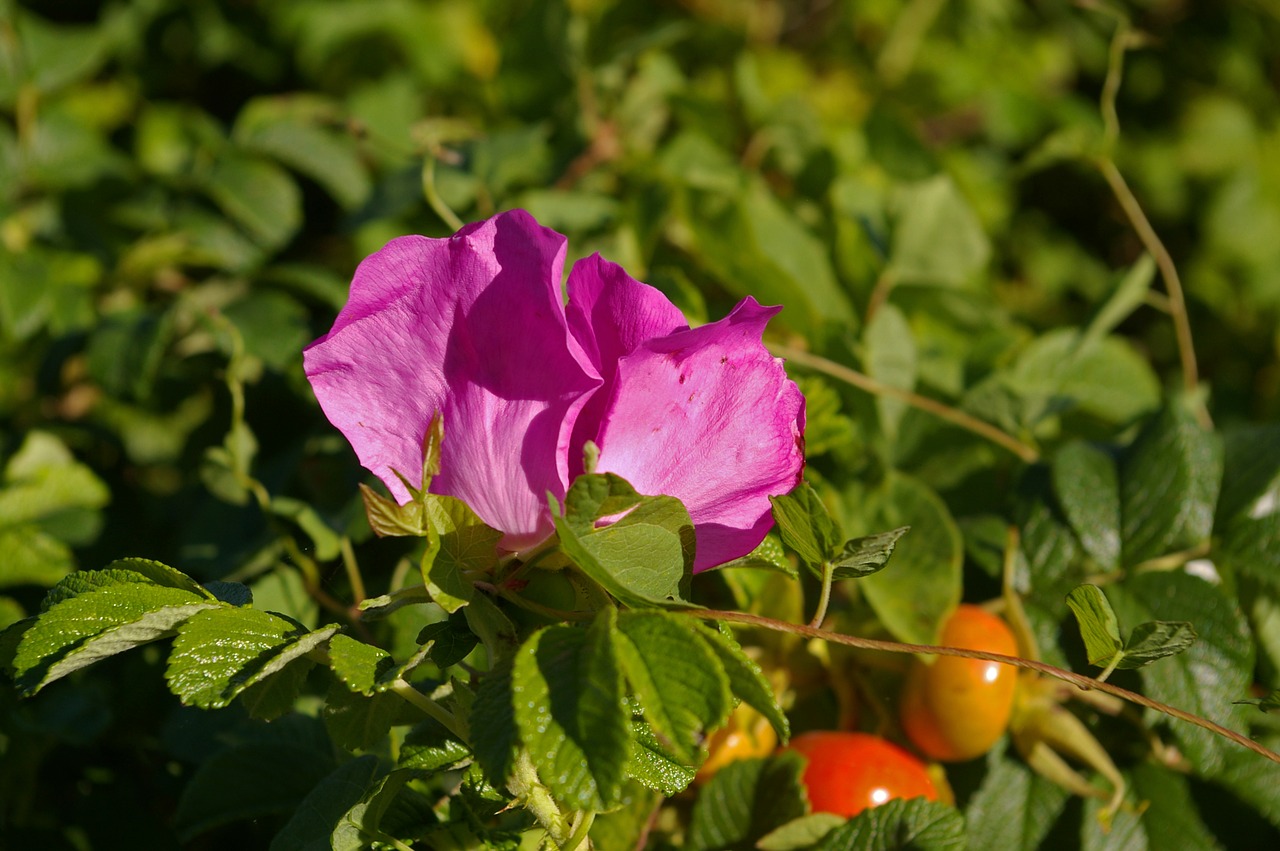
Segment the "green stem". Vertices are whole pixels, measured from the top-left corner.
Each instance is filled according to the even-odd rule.
[[[819,639],[860,649],[899,653],[942,655],[996,662],[1034,671],[1072,684],[1084,689],[1095,689],[1126,701],[1192,724],[1236,743],[1275,763],[1280,764],[1280,755],[1241,734],[1209,720],[1126,689],[1041,662],[1007,655],[955,647],[904,643],[851,636],[738,611],[691,609],[680,613],[705,620],[718,620],[747,625]]]
[[[557,844],[563,847],[570,834],[570,827],[550,793],[538,778],[537,772],[527,752],[521,749],[513,763],[508,788],[513,795],[525,808],[529,810]]]
[[[432,153],[428,152],[425,157],[422,173],[422,181],[424,196],[429,205],[440,218],[455,231],[460,230],[464,225],[461,219],[448,207],[439,194],[435,180],[435,170],[436,158]]]
[[[828,609],[833,582],[834,565],[831,560],[823,561],[822,570],[822,581],[821,590],[816,612],[809,626],[815,628],[820,628],[825,618]]]
[[[505,587],[482,581],[476,581],[475,587],[485,592],[499,596],[517,606],[531,612],[556,620],[565,621],[588,621],[593,619],[595,615],[591,612],[570,611],[553,608],[527,599]]]
[[[897,399],[987,439],[1009,450],[1027,463],[1033,463],[1040,459],[1038,450],[993,426],[962,411],[925,396],[880,382],[860,372],[812,353],[785,345],[769,344],[768,348],[775,355],[794,363],[836,378],[873,395]]]
[[[1117,651],[1108,664],[1095,678],[1096,682],[1101,683],[1105,682],[1117,667],[1125,655],[1123,651]]]
[[[585,844],[588,839],[590,829],[597,813],[591,812],[579,813],[575,821],[572,833],[563,847],[565,851],[578,851]]]
[[[367,597],[366,590],[360,570],[349,537],[343,536],[340,540],[340,546],[343,564],[350,582],[354,599],[353,603],[357,606]]]
[[[401,677],[396,679],[390,687],[393,692],[444,726],[459,739],[466,742],[466,738],[461,733],[455,716]]]

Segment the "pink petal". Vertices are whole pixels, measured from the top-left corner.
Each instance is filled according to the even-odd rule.
[[[683,314],[657,289],[631,278],[620,266],[594,254],[575,263],[568,278],[569,303],[566,311],[570,330],[604,381],[604,385],[590,397],[578,418],[568,459],[571,476],[582,474],[582,448],[586,441],[595,439],[611,398],[619,361],[648,340],[689,328]]]
[[[621,474],[642,494],[668,494],[683,500],[694,522],[697,536],[696,572],[744,555],[760,543],[772,524],[769,496],[789,492],[798,482],[803,470],[804,399],[796,385],[787,378],[780,360],[771,356],[761,343],[764,326],[781,308],[764,308],[748,297],[720,322],[646,341],[620,360],[616,383],[597,440],[601,450],[598,471]]]
[[[559,290],[567,241],[522,211],[512,211],[467,227],[448,240],[413,236],[396,239],[358,266],[349,299],[329,334],[314,342],[304,353],[305,370],[328,418],[347,436],[362,464],[378,476],[401,503],[410,497],[392,469],[420,487],[423,436],[435,410],[443,412],[445,429],[440,472],[430,490],[462,498],[490,525],[507,533],[502,546],[514,550],[544,539],[553,530],[546,508],[546,491],[562,498],[568,482],[567,456],[572,428],[585,396],[601,382],[569,336]]]

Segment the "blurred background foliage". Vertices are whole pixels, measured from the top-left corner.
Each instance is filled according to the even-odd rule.
[[[42,590],[67,572],[130,554],[163,560],[201,578],[252,581],[258,603],[314,624],[323,604],[352,598],[340,551],[369,537],[355,487],[363,477],[346,445],[321,416],[302,374],[300,349],[330,325],[358,259],[405,232],[447,236],[452,214],[467,222],[518,206],[570,237],[571,260],[597,250],[668,293],[694,321],[718,317],[742,295],[785,305],[776,338],[973,413],[1041,450],[1076,436],[1122,443],[1180,382],[1178,350],[1166,300],[1138,235],[1096,164],[1112,156],[1181,271],[1210,412],[1221,429],[1278,419],[1280,404],[1280,4],[1272,0],[1137,0],[1122,5],[1135,30],[1115,100],[1120,136],[1110,139],[1100,106],[1118,17],[1064,0],[665,0],[385,0],[0,2],[0,627],[37,610]],[[4,691],[0,814],[48,847],[169,847],[209,826],[182,787],[216,747],[225,763],[264,733],[234,714],[177,712],[145,655],[19,705]],[[855,507],[873,482],[890,482],[894,505],[928,506],[942,523],[1007,513],[1016,457],[916,409],[808,374],[810,474]],[[391,583],[396,554],[382,547],[361,560],[374,594]],[[301,721],[272,735],[286,749],[315,734]],[[1099,313],[1120,282],[1132,296],[1116,313]],[[389,640],[410,643],[421,623],[405,622]],[[122,813],[132,818],[129,839],[111,837]],[[968,577],[983,577],[971,538]]]

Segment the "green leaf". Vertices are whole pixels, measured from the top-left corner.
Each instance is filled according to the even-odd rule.
[[[330,642],[328,651],[330,667],[340,680],[352,691],[368,696],[375,693],[389,671],[394,668],[395,660],[385,650],[339,633]]]
[[[58,438],[45,432],[35,431],[29,433],[5,465],[3,475],[3,486],[0,490],[0,526],[8,526],[42,519],[76,509],[97,509],[106,505],[110,497],[108,488],[89,467],[76,461],[73,455]]]
[[[843,537],[837,522],[833,519],[817,493],[807,481],[802,483],[788,494],[770,498],[774,515],[783,543],[795,551],[806,564],[820,573],[820,565],[838,553]]]
[[[769,759],[750,759],[733,762],[722,768],[702,790],[693,811],[686,843],[690,851],[717,851],[721,849],[751,849],[759,838],[807,813],[808,806],[805,791],[801,781],[805,761],[797,753],[785,752]]]
[[[618,661],[646,719],[656,732],[665,738],[676,755],[684,762],[694,762],[703,734],[722,725],[727,719],[732,706],[729,683],[715,654],[700,640],[689,623],[676,615],[654,610],[632,610],[619,614],[615,639]]]
[[[1273,689],[1270,693],[1261,698],[1252,698],[1233,701],[1235,704],[1256,706],[1260,710],[1264,712],[1280,709],[1280,689]]]
[[[1152,698],[1199,715],[1233,729],[1244,729],[1247,722],[1244,709],[1231,703],[1246,691],[1252,679],[1254,648],[1245,620],[1236,603],[1218,587],[1183,572],[1151,572],[1137,575],[1109,589],[1109,599],[1121,621],[1186,621],[1194,624],[1199,639],[1184,652],[1156,666],[1140,669],[1144,693]],[[1184,755],[1203,775],[1213,775],[1224,765],[1224,754],[1237,746],[1193,725],[1173,723],[1170,728]]]
[[[1093,585],[1081,585],[1067,595],[1066,602],[1078,620],[1090,664],[1101,666],[1108,664],[1123,648],[1118,622],[1112,609],[1101,589]]]
[[[790,738],[789,720],[779,705],[772,686],[757,663],[745,654],[738,643],[724,627],[718,629],[698,621],[696,628],[698,635],[706,641],[719,658],[719,662],[728,678],[731,692],[758,712],[771,723],[780,741],[784,743]]]
[[[1115,814],[1107,831],[1097,829],[1099,814],[1105,802],[1093,798],[1085,802],[1081,846],[1083,851],[1130,851],[1134,849],[1177,849],[1181,851],[1217,851],[1224,846],[1209,830],[1201,819],[1202,805],[1183,775],[1154,765],[1139,763],[1128,773],[1134,797],[1147,805],[1139,808],[1122,807]]]
[[[901,185],[893,201],[897,212],[888,272],[900,283],[955,287],[973,283],[986,264],[990,254],[990,243],[975,213],[949,177],[940,175],[918,183]]]
[[[834,814],[821,812],[802,816],[787,823],[768,833],[757,842],[755,847],[761,851],[799,851],[813,847],[835,828],[846,823],[846,818]]]
[[[674,498],[641,496],[623,479],[613,474],[579,475],[566,495],[563,515],[551,499],[551,507],[563,551],[580,569],[617,599],[632,606],[667,605],[672,600],[683,602],[683,588],[692,572],[694,545],[692,522],[682,504]],[[620,520],[596,529],[597,521],[625,512]]]
[[[632,746],[627,769],[628,777],[655,791],[667,796],[679,795],[693,782],[697,772],[696,766],[673,752],[668,743],[657,736],[650,724],[642,720],[633,720],[631,724]]]
[[[901,541],[895,552],[895,570],[873,574],[860,580],[858,586],[885,626],[896,639],[911,643],[934,643],[939,626],[960,601],[963,543],[960,533],[945,504],[926,484],[901,474],[893,474],[881,488],[874,492],[876,505],[867,525],[873,528],[895,528],[909,525],[913,533]]]
[[[1223,482],[1218,507],[1218,521],[1224,526],[1227,521],[1243,516],[1261,516],[1273,513],[1266,510],[1266,503],[1274,501],[1274,493],[1280,485],[1280,425],[1272,423],[1243,425],[1225,428],[1221,433],[1223,444]]]
[[[242,227],[254,241],[265,248],[278,249],[295,234],[302,222],[302,197],[296,182],[281,168],[268,160],[227,149],[214,162],[203,184],[205,191],[226,215]]]
[[[543,782],[557,798],[573,808],[600,811],[618,803],[630,744],[629,719],[623,698],[622,677],[613,640],[616,612],[606,607],[587,629],[563,626],[551,626],[536,633],[516,654],[512,683],[516,723],[523,742]]]
[[[1031,769],[1023,761],[1010,758],[1001,744],[987,758],[988,769],[965,809],[969,847],[976,849],[1001,849],[1005,851],[1036,851],[1041,848],[1071,796],[1069,792]]]
[[[1087,325],[1077,345],[1081,350],[1086,349],[1104,338],[1145,302],[1156,272],[1156,264],[1150,254],[1144,253],[1124,275],[1109,298],[1099,308]]]
[[[428,625],[421,630],[417,639],[419,644],[432,643],[429,657],[436,666],[442,669],[452,666],[463,660],[479,643],[477,636],[468,628],[465,618],[458,620],[458,616],[454,615],[444,621]]]
[[[182,842],[188,842],[202,833],[228,823],[296,812],[309,793],[332,771],[333,763],[328,753],[302,743],[281,741],[255,741],[238,745],[215,755],[202,764],[183,788],[173,820],[175,828]]]
[[[876,312],[864,331],[863,346],[863,362],[868,375],[886,385],[909,391],[914,390],[917,377],[917,354],[911,328],[902,312],[894,304],[884,303]],[[909,406],[903,399],[878,394],[874,400],[882,431],[891,442],[897,439],[899,423]]]
[[[123,558],[109,563],[105,569],[109,571],[131,571],[158,585],[179,589],[210,600],[216,599],[213,593],[182,572],[157,561],[140,558]]]
[[[471,756],[471,749],[434,719],[427,719],[410,730],[401,745],[398,766],[402,768],[410,768],[428,772],[434,772],[453,766]]]
[[[1171,622],[1161,621],[1141,623],[1133,629],[1124,649],[1124,657],[1117,667],[1125,669],[1142,667],[1156,660],[1181,653],[1191,646],[1197,640],[1197,635],[1191,623],[1184,621]]]
[[[474,594],[474,586],[465,573],[490,571],[497,563],[496,547],[503,534],[487,525],[464,503],[453,497],[428,494],[423,497],[428,519],[428,544],[421,567],[424,580],[435,602],[451,614],[470,602]]]
[[[904,526],[893,530],[853,539],[847,542],[839,554],[832,559],[833,570],[832,579],[854,579],[868,576],[884,568],[892,555],[899,539],[910,530],[911,526]]]
[[[314,507],[303,501],[288,497],[276,496],[271,498],[270,511],[277,516],[292,521],[304,532],[314,545],[315,557],[322,561],[329,561],[337,558],[341,551],[340,536],[319,514]]]
[[[1170,406],[1148,423],[1124,457],[1121,470],[1122,547],[1125,565],[1132,565],[1176,551],[1189,549],[1207,541],[1212,529],[1216,503],[1222,475],[1222,449],[1217,436],[1200,428],[1188,412],[1177,406]]]
[[[402,769],[392,772],[379,780],[367,790],[364,796],[345,813],[335,826],[330,839],[332,851],[364,851],[370,847],[370,839],[381,834],[382,823],[406,783],[418,775],[418,771]]]
[[[191,617],[179,630],[166,670],[166,680],[171,690],[186,704],[208,709],[224,707],[241,693],[294,663],[310,668],[306,655],[329,641],[339,629],[336,625],[312,632],[286,619],[251,608],[220,607]]]
[[[882,805],[865,810],[827,835],[818,847],[822,851],[962,851],[967,847],[964,818],[954,807],[920,798],[906,799],[896,798]]]
[[[335,826],[344,815],[363,798],[379,773],[378,759],[371,755],[365,755],[343,764],[318,783],[299,804],[293,815],[271,842],[270,851],[331,851],[330,838]]]
[[[390,692],[376,692],[368,696],[352,691],[340,682],[334,680],[326,696],[322,714],[325,727],[334,743],[339,747],[352,751],[377,749],[382,746],[392,726],[416,723],[422,714],[397,694]]]
[[[467,625],[476,637],[483,643],[491,666],[496,666],[497,662],[510,657],[520,646],[521,641],[516,627],[503,611],[486,594],[476,594],[469,605],[462,609]]]
[[[770,532],[758,546],[746,555],[720,566],[717,571],[733,568],[755,568],[775,571],[794,578],[799,575],[793,563],[788,559],[778,536]]]
[[[376,535],[381,537],[402,536],[422,537],[427,535],[428,524],[425,506],[421,500],[414,499],[403,505],[399,505],[393,500],[379,494],[364,483],[360,483],[359,487],[369,525]]]
[[[149,582],[125,582],[105,586],[64,600],[40,615],[34,625],[26,631],[15,655],[14,668],[20,686],[27,695],[33,694],[49,683],[99,660],[170,635],[175,628],[198,613],[222,605],[183,590],[154,585]]]
[[[476,759],[489,782],[499,788],[506,786],[518,741],[518,733],[514,704],[512,657],[505,657],[479,681],[467,726],[473,731],[483,731],[482,735],[470,735]]]
[[[1120,487],[1115,461],[1107,452],[1088,443],[1075,441],[1059,449],[1052,460],[1052,481],[1057,500],[1085,551],[1105,570],[1113,570],[1119,567],[1121,548],[1121,518]]]

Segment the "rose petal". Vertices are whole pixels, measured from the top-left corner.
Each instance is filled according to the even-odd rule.
[[[403,236],[365,260],[356,271],[349,300],[329,334],[314,342],[304,353],[305,370],[328,418],[348,437],[360,460],[404,503],[410,496],[392,470],[398,470],[413,486],[421,486],[422,438],[435,410],[442,411],[445,427],[440,472],[430,490],[462,498],[490,525],[507,533],[502,546],[513,550],[542,540],[552,529],[546,506],[547,490],[562,498],[568,482],[567,456],[572,427],[586,395],[601,383],[570,338],[560,294],[566,238],[539,225],[524,211],[512,211],[468,227],[447,240]]]
[[[748,297],[722,321],[647,341],[619,361],[616,383],[597,440],[601,452],[597,470],[622,475],[641,493],[673,495],[683,501],[694,522],[697,536],[696,572],[746,554],[761,542],[772,523],[769,496],[787,493],[796,485],[803,470],[804,399],[797,386],[787,378],[780,360],[771,356],[761,343],[764,326],[780,308],[765,308]]]
[[[569,303],[566,312],[570,330],[604,381],[603,386],[591,396],[579,416],[574,433],[568,460],[571,477],[583,473],[582,448],[586,441],[596,437],[611,397],[619,361],[648,340],[689,328],[683,314],[658,289],[631,278],[622,267],[595,254],[574,264],[568,279]]]

